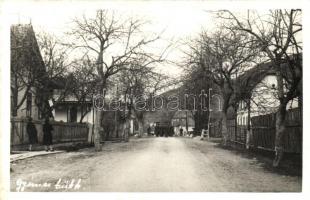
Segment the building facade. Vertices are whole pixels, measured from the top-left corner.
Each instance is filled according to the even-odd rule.
[[[41,89],[46,83],[46,71],[35,34],[35,33],[31,24],[19,24],[11,26],[11,74],[11,112],[11,116],[21,118],[31,117],[36,120],[43,118],[46,110],[46,100],[41,94],[40,96]]]

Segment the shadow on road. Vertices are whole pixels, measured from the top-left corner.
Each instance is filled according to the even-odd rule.
[[[269,151],[257,149],[253,149],[247,150],[240,146],[236,145],[233,147],[228,147],[224,146],[220,143],[216,142],[217,143],[214,147],[229,151],[235,154],[248,159],[253,160],[253,165],[260,165],[264,170],[282,175],[295,176],[302,176],[302,156],[298,154],[292,154],[288,153],[284,154],[283,159],[280,164],[280,166],[276,168],[272,166],[273,159],[274,157],[274,153],[273,151]]]

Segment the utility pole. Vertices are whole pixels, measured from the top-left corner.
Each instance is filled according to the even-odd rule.
[[[208,101],[208,109],[209,113],[208,114],[208,122],[207,127],[208,125],[208,131],[207,129],[209,137],[210,135],[210,125],[211,111],[211,94],[212,88],[209,88]]]
[[[118,126],[117,113],[117,109],[115,109],[114,112],[114,122],[115,120],[114,127],[115,135],[118,139]],[[116,88],[116,98],[118,99],[119,98],[118,85],[117,83]]]
[[[93,99],[92,104],[92,131],[91,142],[93,145],[94,139],[94,134],[95,120],[95,114],[94,99],[94,91],[92,94],[92,101]]]
[[[186,131],[188,135],[188,115],[187,110],[185,110],[186,114]]]

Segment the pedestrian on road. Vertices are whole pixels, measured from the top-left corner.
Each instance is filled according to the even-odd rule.
[[[43,143],[45,146],[45,150],[48,151],[54,151],[53,147],[52,138],[52,134],[53,128],[51,124],[49,122],[49,118],[46,118],[45,122],[43,126],[43,134],[44,132],[43,139]]]
[[[31,151],[32,151],[32,146],[38,143],[37,132],[37,130],[33,122],[32,123],[32,119],[33,118],[29,117],[27,125],[27,131],[29,142],[29,146],[28,150]]]
[[[183,128],[181,127],[179,131],[180,131],[180,136],[183,136]]]
[[[148,136],[151,135],[151,129],[150,125],[147,129],[147,134]]]

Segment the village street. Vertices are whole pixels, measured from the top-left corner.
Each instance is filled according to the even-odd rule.
[[[238,191],[301,191],[301,177],[284,175],[279,173],[272,172],[264,167],[262,163],[254,157],[250,158],[218,147],[216,143],[201,141],[197,139],[172,137],[168,138],[150,138],[132,139],[127,143],[107,143],[103,145],[103,151],[95,152],[93,148],[84,149],[74,152],[66,152],[35,157],[11,163],[11,191],[21,190],[28,191],[97,191],[160,192],[184,192],[199,191],[203,192]],[[71,186],[67,183],[75,179]]]

